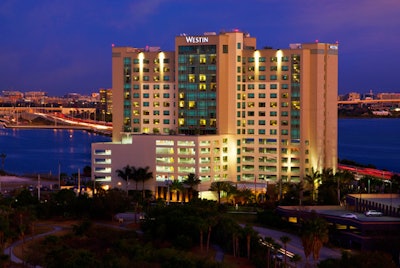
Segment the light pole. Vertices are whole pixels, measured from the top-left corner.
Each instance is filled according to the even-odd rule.
[[[169,205],[170,199],[170,187],[171,181],[170,179],[166,179],[165,182],[165,183],[167,187],[167,196],[166,201],[167,199],[167,205]]]
[[[390,206],[392,209],[392,181],[388,180],[384,180],[384,182],[386,182],[390,184]]]

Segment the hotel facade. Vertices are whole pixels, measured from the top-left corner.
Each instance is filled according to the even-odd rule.
[[[175,51],[166,52],[157,47],[140,48],[128,47],[112,47],[112,81],[113,127],[112,142],[92,144],[92,179],[101,182],[109,187],[125,187],[125,182],[117,176],[116,170],[128,165],[136,167],[149,166],[154,178],[145,183],[145,188],[154,192],[156,197],[161,197],[168,180],[183,180],[192,172],[200,179],[199,192],[206,192],[213,181],[231,181],[263,192],[266,185],[287,182],[297,183],[313,170],[332,168],[335,172],[337,165],[337,104],[338,82],[338,44],[321,43],[291,44],[287,49],[257,48],[255,38],[244,32],[233,31],[216,34],[212,32],[196,35],[181,34],[175,38]],[[132,183],[128,189],[134,189]]]

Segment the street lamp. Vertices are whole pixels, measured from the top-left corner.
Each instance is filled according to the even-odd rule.
[[[386,182],[390,184],[390,206],[392,210],[392,181],[388,180],[384,180],[384,182]]]
[[[170,179],[166,179],[165,182],[165,183],[167,187],[167,196],[166,201],[167,199],[167,205],[169,205],[170,199],[170,186],[172,182]]]

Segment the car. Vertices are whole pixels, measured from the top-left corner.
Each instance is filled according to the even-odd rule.
[[[341,215],[341,217],[350,218],[354,219],[358,219],[357,215],[356,215],[352,213],[344,213],[346,214]]]
[[[383,216],[383,213],[379,211],[375,210],[368,210],[363,213],[367,216]]]

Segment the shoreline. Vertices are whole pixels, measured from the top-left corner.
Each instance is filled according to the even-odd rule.
[[[99,130],[92,127],[81,126],[77,125],[12,125],[4,124],[3,122],[2,127],[8,129],[56,129],[75,130],[79,130],[86,131],[90,133],[96,133],[105,136],[111,137],[113,131],[109,130]]]

